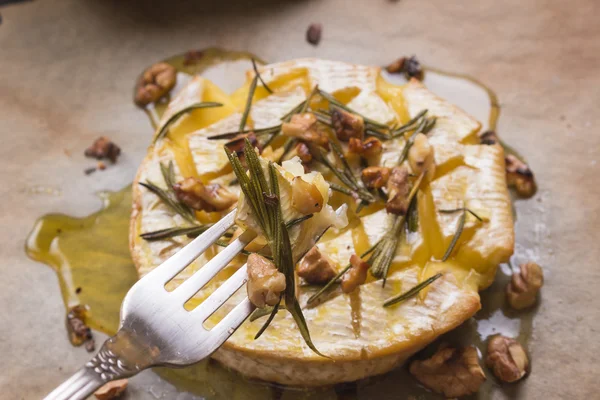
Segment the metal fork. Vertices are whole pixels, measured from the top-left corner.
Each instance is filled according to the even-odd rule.
[[[138,281],[128,292],[122,304],[120,328],[116,335],[107,340],[96,355],[82,368],[47,396],[46,400],[72,400],[85,399],[101,386],[110,381],[132,376],[147,368],[157,366],[181,367],[195,363],[207,357],[229,338],[255,308],[247,297],[210,330],[203,326],[204,321],[209,317],[247,281],[246,264],[239,269],[204,301],[192,311],[184,310],[184,304],[232,260],[256,235],[248,230],[236,239],[172,292],[165,289],[167,283],[213,244],[234,224],[235,209],[166,261]]]

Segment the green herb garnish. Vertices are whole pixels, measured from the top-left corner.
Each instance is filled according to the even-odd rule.
[[[160,129],[158,133],[155,137],[154,142],[165,137],[168,133],[170,127],[174,123],[180,118],[184,115],[192,111],[198,109],[207,108],[220,107],[224,105],[222,103],[214,102],[200,102],[189,105],[173,114],[165,123]]]
[[[207,225],[203,225],[187,227],[176,227],[163,229],[151,232],[144,233],[139,236],[148,241],[152,241],[161,240],[174,237],[186,235],[189,237],[194,237],[199,235],[208,229],[212,225],[208,224]]]
[[[268,165],[269,179],[267,180],[259,158],[250,142],[245,140],[244,154],[250,175],[247,175],[236,153],[231,153],[225,148],[237,179],[256,220],[271,249],[276,267],[286,277],[286,288],[280,299],[279,303],[274,307],[270,316],[256,336],[257,339],[270,324],[278,310],[282,299],[285,301],[286,308],[292,315],[307,345],[316,353],[325,357],[316,348],[312,342],[308,328],[295,293],[295,263],[293,259],[292,249],[288,233],[282,214],[279,187],[275,165],[270,161]]]
[[[274,92],[270,88],[265,82],[262,78],[258,70],[255,60],[252,58],[251,60],[253,68],[254,71],[256,76],[258,76],[258,78],[262,84],[265,89],[270,93],[272,94]]]
[[[406,300],[414,296],[426,287],[442,276],[443,274],[439,273],[418,284],[412,288],[405,292],[399,295],[386,300],[383,304],[384,307],[388,307]]]
[[[446,262],[448,258],[449,258],[458,242],[463,231],[466,220],[467,213],[469,213],[481,222],[483,219],[471,210],[464,207],[462,208],[443,210],[439,210],[440,213],[445,213],[447,214],[462,211],[462,213],[458,221],[456,231],[452,239],[450,244],[441,260]]]

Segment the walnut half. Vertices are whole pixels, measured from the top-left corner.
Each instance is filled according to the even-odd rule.
[[[168,93],[176,84],[176,76],[177,72],[174,67],[166,63],[161,62],[153,65],[144,71],[137,82],[134,102],[140,107],[144,107],[150,103],[157,101]]]
[[[475,393],[486,379],[485,375],[479,364],[477,352],[474,346],[470,346],[460,349],[451,348],[447,347],[439,349],[431,358],[423,360],[415,360],[410,365],[410,373],[421,383],[430,389],[437,393],[441,393],[447,397],[459,397]]]
[[[529,363],[527,355],[520,343],[513,339],[499,335],[489,339],[486,360],[486,365],[490,368],[498,379],[504,382],[516,382],[525,376]]]
[[[508,302],[512,308],[519,310],[533,306],[536,302],[538,293],[543,284],[543,270],[539,265],[533,262],[528,262],[520,266],[520,272],[512,275],[511,281],[506,288],[506,294]]]
[[[387,184],[388,199],[386,203],[386,212],[399,215],[405,215],[407,211],[409,204],[408,198],[410,193],[409,173],[406,167],[402,166],[398,167],[394,167],[391,171]]]
[[[273,262],[255,253],[249,255],[247,262],[247,272],[248,276],[247,289],[248,299],[257,307],[262,308],[268,305],[273,306],[278,303],[281,293],[285,290],[286,286],[285,275],[278,271]]]

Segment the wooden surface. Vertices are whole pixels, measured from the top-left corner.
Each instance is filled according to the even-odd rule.
[[[46,0],[1,7],[0,42],[0,168],[1,178],[0,247],[0,357],[3,371],[0,375],[0,399],[39,399],[90,357],[83,349],[72,349],[65,338],[64,310],[53,270],[24,257],[24,239],[37,217],[52,210],[83,216],[99,208],[96,190],[119,189],[131,182],[136,167],[143,157],[151,132],[147,119],[131,104],[131,89],[136,75],[155,60],[193,48],[216,46],[253,52],[271,61],[310,56],[381,65],[403,54],[417,54],[426,64],[476,76],[498,92],[502,108],[500,134],[527,156],[540,184],[539,194],[532,200],[519,203],[517,260],[535,259],[546,268],[546,283],[536,319],[532,344],[533,372],[518,394],[527,399],[592,399],[600,393],[599,367],[600,341],[600,277],[598,235],[600,224],[600,111],[600,23],[600,2],[593,0],[570,1],[556,0],[455,2],[404,0],[396,2],[383,0],[241,1],[193,1],[185,2]],[[99,135],[110,136],[124,149],[118,166],[88,177],[81,172],[93,163],[81,153]],[[173,393],[173,389],[150,373],[134,379],[129,398],[154,399],[157,393]],[[312,22],[324,23],[323,42],[316,48],[304,42],[305,28]]]

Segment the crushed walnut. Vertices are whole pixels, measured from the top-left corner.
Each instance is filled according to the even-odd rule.
[[[488,343],[486,364],[493,372],[496,377],[501,381],[510,383],[518,381],[525,376],[529,365],[529,361],[526,352],[519,342],[514,339],[498,335],[491,338]]]
[[[229,152],[235,152],[242,163],[244,162],[244,153],[245,139],[248,139],[253,148],[258,148],[260,154],[261,150],[260,144],[257,137],[254,132],[250,132],[245,134],[240,134],[238,135],[228,142],[225,145]]]
[[[107,159],[114,163],[118,160],[117,159],[121,152],[121,149],[114,143],[109,139],[103,136],[95,140],[92,145],[85,150],[84,155],[87,157],[95,158],[99,160],[103,159]]]
[[[387,72],[392,73],[401,73],[405,75],[406,79],[415,78],[419,80],[423,80],[423,70],[420,63],[414,55],[410,57],[402,57],[396,60],[390,64],[386,67]]]
[[[410,193],[409,173],[406,167],[402,166],[398,166],[393,168],[392,168],[387,184],[387,189],[388,199],[386,203],[386,212],[399,215],[405,215],[407,211],[409,204],[408,198]]]
[[[533,262],[528,262],[520,266],[520,273],[513,273],[511,281],[506,287],[506,294],[508,302],[512,308],[519,310],[533,306],[536,302],[538,293],[543,285],[543,270],[539,265]]]
[[[366,187],[372,189],[377,189],[381,188],[386,185],[389,179],[390,175],[390,168],[384,167],[379,167],[373,166],[363,169],[361,174],[361,178]]]
[[[377,157],[382,153],[383,147],[381,141],[378,139],[373,137],[367,138],[364,142],[360,139],[353,137],[349,139],[349,144],[348,148],[349,152],[357,154],[369,159]]]
[[[515,156],[511,154],[507,154],[505,158],[507,185],[513,187],[514,187],[519,196],[528,198],[534,195],[537,189],[533,173],[527,164],[520,160]]]
[[[334,267],[334,262],[324,254],[320,252],[317,246],[313,246],[299,262],[297,272],[299,277],[303,278],[307,283],[314,284],[322,284],[327,282],[333,278],[336,274]]]
[[[342,141],[348,141],[352,138],[356,138],[362,140],[364,137],[364,121],[361,116],[354,114],[337,107],[331,107],[331,121],[333,129],[338,139]]]
[[[426,176],[430,180],[432,180],[435,173],[435,165],[433,148],[429,143],[427,136],[422,133],[418,133],[415,138],[413,143],[408,153],[408,161],[414,174],[419,175],[424,171],[427,171]]]
[[[307,42],[315,46],[319,44],[321,39],[322,31],[322,25],[318,23],[312,23],[308,28],[306,34],[306,38]]]
[[[195,210],[216,211],[220,211],[230,208],[237,200],[237,196],[225,188],[218,184],[204,184],[198,179],[191,176],[172,186],[178,200]]]
[[[286,282],[284,274],[278,271],[274,263],[255,253],[249,255],[247,262],[247,272],[248,276],[247,289],[248,299],[257,307],[262,308],[268,305],[272,306],[276,305],[279,301],[281,293],[286,289]]]
[[[471,394],[476,393],[481,385],[486,379],[485,375],[479,364],[477,351],[474,346],[470,346],[460,349],[445,347],[440,348],[431,358],[423,360],[416,360],[411,363],[409,369],[411,374],[421,383],[428,388],[449,398],[465,396]]]
[[[367,273],[370,267],[368,263],[360,258],[358,255],[354,254],[350,257],[350,262],[351,266],[349,270],[343,275],[341,284],[341,288],[344,293],[350,293],[355,290],[359,286],[364,284],[367,278]]]
[[[292,208],[305,215],[320,212],[323,207],[324,200],[322,195],[316,185],[305,181],[300,177],[294,177],[292,184],[291,198]]]
[[[285,136],[297,138],[307,143],[310,143],[329,149],[329,141],[325,132],[322,131],[317,123],[317,119],[315,115],[311,113],[302,113],[293,115],[290,121],[282,123],[282,134]]]
[[[91,353],[95,348],[95,342],[91,330],[85,322],[87,311],[86,307],[81,305],[77,305],[70,308],[66,317],[66,322],[69,339],[72,345],[77,346],[85,345],[86,350]]]
[[[128,385],[128,379],[120,379],[118,380],[110,381],[97,390],[94,394],[98,400],[110,400],[115,399],[119,397],[123,394],[126,389]]]
[[[296,145],[295,150],[296,154],[305,165],[311,162],[313,158],[313,157],[308,146],[304,143],[301,142]]]
[[[137,82],[134,102],[140,107],[144,107],[149,104],[157,101],[168,93],[176,84],[176,76],[177,72],[174,67],[166,63],[161,62],[153,65],[144,71]]]

